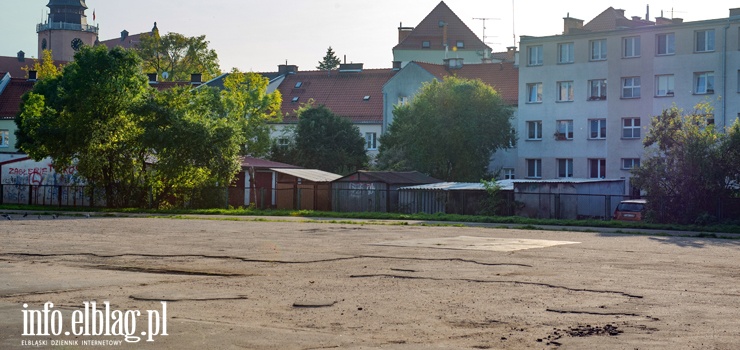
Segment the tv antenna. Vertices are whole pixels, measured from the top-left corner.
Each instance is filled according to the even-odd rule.
[[[482,22],[483,29],[482,36],[482,41],[485,43],[489,43],[485,40],[490,36],[486,36],[485,32],[486,30],[486,21],[489,20],[500,20],[500,18],[473,18],[473,20],[481,20]]]
[[[670,12],[670,18],[673,19],[674,19],[674,13],[687,13],[683,11],[674,11],[674,8],[672,7],[669,12]],[[663,17],[664,10],[661,10],[661,17]],[[666,12],[668,12],[667,10]]]

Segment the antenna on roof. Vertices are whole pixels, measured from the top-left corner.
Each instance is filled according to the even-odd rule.
[[[517,43],[516,39],[515,16],[515,5],[514,0],[512,0],[512,27],[513,39],[514,43],[513,46],[516,47]]]
[[[480,20],[482,21],[483,29],[482,36],[482,40],[484,43],[488,43],[486,40],[486,38],[490,37],[485,35],[486,25],[486,20],[500,20],[500,18],[472,18],[475,20]]]

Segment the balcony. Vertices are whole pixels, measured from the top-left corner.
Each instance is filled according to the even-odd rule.
[[[72,24],[68,23],[58,22],[50,22],[52,23],[37,24],[37,33],[50,30],[64,30],[81,31],[93,33],[97,34],[99,29],[98,27],[89,25]]]

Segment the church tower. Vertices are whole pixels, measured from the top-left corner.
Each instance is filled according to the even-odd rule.
[[[47,6],[50,10],[46,23],[37,24],[38,42],[38,58],[42,57],[42,51],[46,49],[52,50],[53,60],[72,61],[76,52],[84,45],[93,46],[96,40],[98,32],[98,28],[94,26],[88,25],[85,10],[88,8],[84,0],[49,0]]]

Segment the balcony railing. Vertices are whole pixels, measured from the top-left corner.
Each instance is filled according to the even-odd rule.
[[[51,30],[69,30],[89,32],[97,34],[99,29],[98,27],[89,25],[74,24],[59,22],[50,22],[50,23],[37,24],[37,33],[44,31]]]

